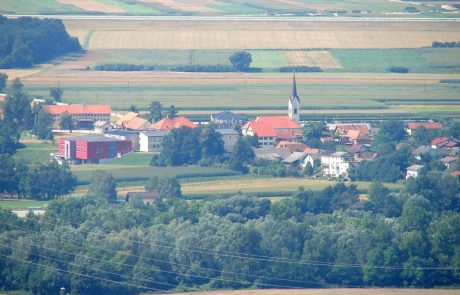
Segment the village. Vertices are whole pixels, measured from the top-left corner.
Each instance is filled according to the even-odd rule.
[[[147,121],[145,114],[130,111],[126,113],[112,112],[111,105],[70,105],[62,103],[43,106],[52,119],[54,131],[59,135],[57,152],[50,156],[60,163],[66,162],[72,165],[106,163],[130,153],[140,152],[157,153],[162,152],[164,139],[173,129],[190,128],[212,124],[223,140],[227,158],[240,138],[251,137],[256,141],[253,147],[255,158],[281,163],[290,169],[298,170],[300,175],[331,180],[349,180],[349,171],[364,161],[372,161],[379,156],[373,145],[375,129],[370,123],[352,122],[341,123],[337,122],[320,124],[323,129],[316,130],[316,143],[314,147],[307,145],[308,141],[305,137],[305,127],[309,123],[300,121],[301,103],[294,75],[291,96],[288,100],[287,116],[260,116],[250,120],[244,115],[226,111],[211,115],[208,122],[194,122],[183,116],[169,115],[156,122]],[[428,155],[431,159],[435,159],[455,176],[460,175],[459,158],[459,140],[448,136],[443,136],[444,124],[440,122],[426,122],[408,121],[404,126],[408,139],[397,144],[395,148],[409,147],[413,158],[410,166],[406,167],[401,179],[417,177],[424,167],[423,158]],[[425,140],[424,144],[418,144],[412,139],[417,132],[430,133],[429,142]],[[71,130],[61,130],[63,116],[71,116]]]

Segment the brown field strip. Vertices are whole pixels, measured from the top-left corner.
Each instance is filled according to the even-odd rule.
[[[210,5],[218,5],[219,3],[213,0],[192,0],[194,1],[186,0],[139,0],[139,2],[147,4],[158,4],[169,9],[187,12],[202,13],[215,13],[219,10],[208,7]]]
[[[221,291],[197,292],[180,293],[170,294],[173,295],[236,295],[458,295],[460,290],[421,289],[410,289],[384,288],[380,289],[376,288],[371,288],[363,289],[359,288],[351,289],[338,288],[336,289],[306,289],[290,290],[282,289],[260,290],[243,290]]]
[[[341,66],[333,57],[330,52],[326,51],[287,51],[283,54],[291,66],[302,66],[319,67],[325,69],[334,69],[341,68]]]
[[[65,24],[71,35],[77,36],[83,45],[88,35],[92,32],[88,42],[88,49],[239,49],[266,49],[343,48],[409,48],[431,46],[433,41],[460,41],[460,23],[446,22],[432,23],[418,22],[414,23],[408,22],[314,22],[310,21],[298,22],[290,22],[274,21],[269,23],[262,21],[201,20],[159,21],[68,20]]]
[[[106,4],[99,2],[96,0],[56,0],[60,3],[69,5],[73,5],[87,11],[97,12],[112,13],[121,13],[125,12],[124,10],[119,7],[114,5]]]

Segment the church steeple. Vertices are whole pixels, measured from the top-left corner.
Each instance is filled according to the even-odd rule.
[[[294,72],[293,76],[292,96],[289,100],[288,107],[288,114],[290,118],[298,123],[300,123],[300,99],[297,93],[297,91],[295,73]]]

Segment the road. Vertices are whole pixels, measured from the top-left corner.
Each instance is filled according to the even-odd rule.
[[[148,20],[165,21],[281,21],[304,22],[315,22],[319,21],[330,22],[447,22],[451,23],[460,22],[460,18],[415,18],[387,17],[383,18],[377,17],[373,18],[369,17],[305,17],[283,16],[138,16],[116,15],[3,15],[8,18],[31,17],[70,20],[109,20],[144,21]]]

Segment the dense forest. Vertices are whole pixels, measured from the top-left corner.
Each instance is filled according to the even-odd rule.
[[[352,287],[375,286],[413,287],[458,286],[460,282],[460,180],[454,176],[429,173],[417,179],[411,179],[400,193],[390,193],[381,183],[373,183],[366,202],[361,201],[356,187],[339,184],[318,192],[301,189],[291,197],[277,203],[245,195],[238,195],[231,198],[194,202],[188,202],[178,193],[159,200],[153,205],[146,205],[138,198],[124,204],[112,204],[94,194],[95,190],[86,197],[63,197],[51,202],[44,216],[30,216],[23,220],[6,210],[0,211],[0,285],[5,290],[28,290],[36,294],[51,294],[64,287],[73,294],[135,294],[147,291],[228,288]]]
[[[17,67],[24,68],[33,66],[35,64],[47,61],[65,53],[80,51],[81,49],[78,39],[69,36],[61,20],[41,19],[26,17],[15,19],[10,19],[0,16],[0,68],[12,68]]]

